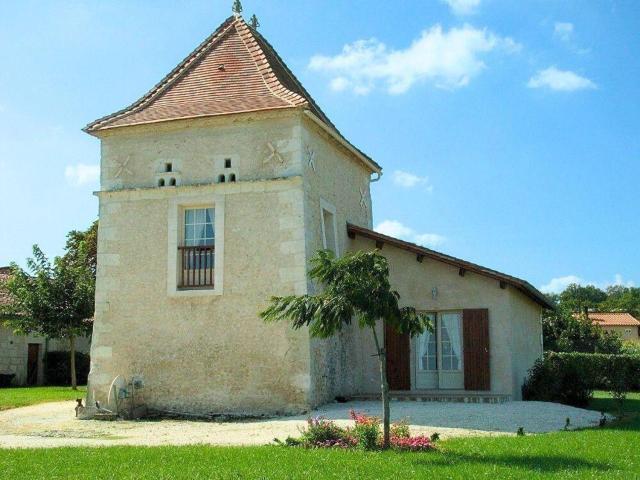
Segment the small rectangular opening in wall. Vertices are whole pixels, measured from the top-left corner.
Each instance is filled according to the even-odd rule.
[[[172,172],[172,164],[171,162],[167,162],[166,164],[165,162],[165,172]]]
[[[323,246],[324,248],[332,251],[337,254],[336,244],[335,215],[330,211],[323,208],[322,211],[323,233]]]
[[[225,161],[225,168],[231,168],[231,158],[226,158]]]

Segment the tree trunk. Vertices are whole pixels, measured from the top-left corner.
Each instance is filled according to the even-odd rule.
[[[71,382],[72,390],[77,390],[76,366],[75,347],[75,337],[72,333],[69,338],[70,350],[70,366]]]
[[[389,448],[390,442],[390,416],[389,393],[389,388],[387,379],[386,364],[386,350],[381,347],[374,325],[372,329],[378,356],[379,362],[381,381],[381,394],[383,409],[383,448],[385,449]]]

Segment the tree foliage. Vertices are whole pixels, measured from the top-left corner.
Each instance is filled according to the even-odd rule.
[[[44,336],[50,338],[69,338],[72,370],[72,384],[75,388],[75,337],[87,335],[91,332],[94,307],[96,259],[97,223],[94,223],[86,232],[73,231],[68,234],[64,255],[50,261],[36,244],[33,248],[33,257],[27,259],[27,270],[23,269],[15,263],[11,263],[11,274],[2,287],[8,294],[11,302],[0,307],[0,316],[6,325],[18,333]]]
[[[573,312],[583,312],[586,307],[591,310],[595,308],[607,298],[607,294],[600,289],[592,285],[583,286],[576,284],[570,284],[559,296],[559,300],[562,305]]]
[[[555,311],[547,311],[543,318],[543,330],[545,350],[559,352],[603,353],[617,354],[622,352],[622,343],[620,338],[617,334],[605,331],[601,326],[594,324],[586,316],[586,311],[596,311],[609,312],[620,311],[629,312],[637,318],[640,316],[640,288],[620,286],[612,286],[604,291],[592,285],[584,286],[571,284],[560,294],[548,295],[549,299],[558,306]]]
[[[606,289],[606,299],[598,305],[598,308],[604,311],[624,311],[629,313],[639,320],[640,318],[640,287],[611,286]]]
[[[321,250],[311,259],[312,267],[309,273],[310,278],[321,283],[324,288],[316,295],[273,297],[270,306],[260,314],[265,321],[289,320],[294,329],[308,326],[312,336],[322,338],[333,336],[356,319],[361,328],[373,328],[379,319],[384,319],[385,323],[399,332],[414,336],[424,332],[428,321],[424,315],[419,315],[413,307],[399,307],[400,294],[390,289],[388,264],[386,258],[377,252],[359,252],[348,254],[341,258],[336,258],[330,250]]]
[[[388,386],[386,375],[386,353],[375,329],[380,320],[399,333],[414,336],[432,328],[426,315],[419,314],[413,307],[401,307],[399,303],[400,295],[390,287],[388,260],[376,251],[369,252],[361,251],[348,254],[338,259],[330,250],[321,250],[311,260],[310,278],[320,283],[322,287],[318,294],[311,295],[272,297],[269,305],[260,315],[267,322],[287,320],[295,330],[308,326],[311,336],[325,338],[333,336],[352,324],[355,319],[360,328],[370,329],[375,343],[381,371],[381,387],[383,403],[384,445],[389,446],[389,409]]]
[[[543,317],[543,339],[545,351],[564,352],[601,353],[616,354],[622,351],[622,342],[619,336],[614,333],[607,332],[598,325],[585,318],[583,314],[576,314],[564,308],[560,308],[555,311],[547,311]]]

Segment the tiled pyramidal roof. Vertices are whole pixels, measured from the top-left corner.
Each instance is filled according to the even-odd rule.
[[[231,16],[159,83],[139,100],[124,109],[90,123],[84,129],[88,134],[111,128],[190,118],[299,107],[307,109],[329,128],[346,141],[267,41],[240,16]],[[358,150],[368,160],[376,167],[381,168],[367,156]]]

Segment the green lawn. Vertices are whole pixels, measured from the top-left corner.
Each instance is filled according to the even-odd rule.
[[[78,387],[78,391],[74,391],[69,387],[57,387],[30,387],[4,388],[0,389],[0,411],[12,408],[20,407],[42,403],[69,400],[85,397],[86,391],[86,387]]]
[[[220,448],[203,446],[144,448],[133,447],[85,448],[68,448],[45,450],[0,450],[0,478],[23,479],[45,478],[104,479],[166,479],[173,478],[198,479],[213,478],[312,479],[391,478],[398,479],[421,478],[438,479],[476,478],[501,479],[576,478],[621,479],[640,478],[640,394],[633,394],[626,403],[627,417],[622,421],[603,428],[520,437],[504,437],[453,439],[442,443],[439,452],[416,454],[387,452],[379,453],[327,450],[308,451],[282,447]],[[591,407],[597,410],[615,411],[612,401],[600,392]]]

